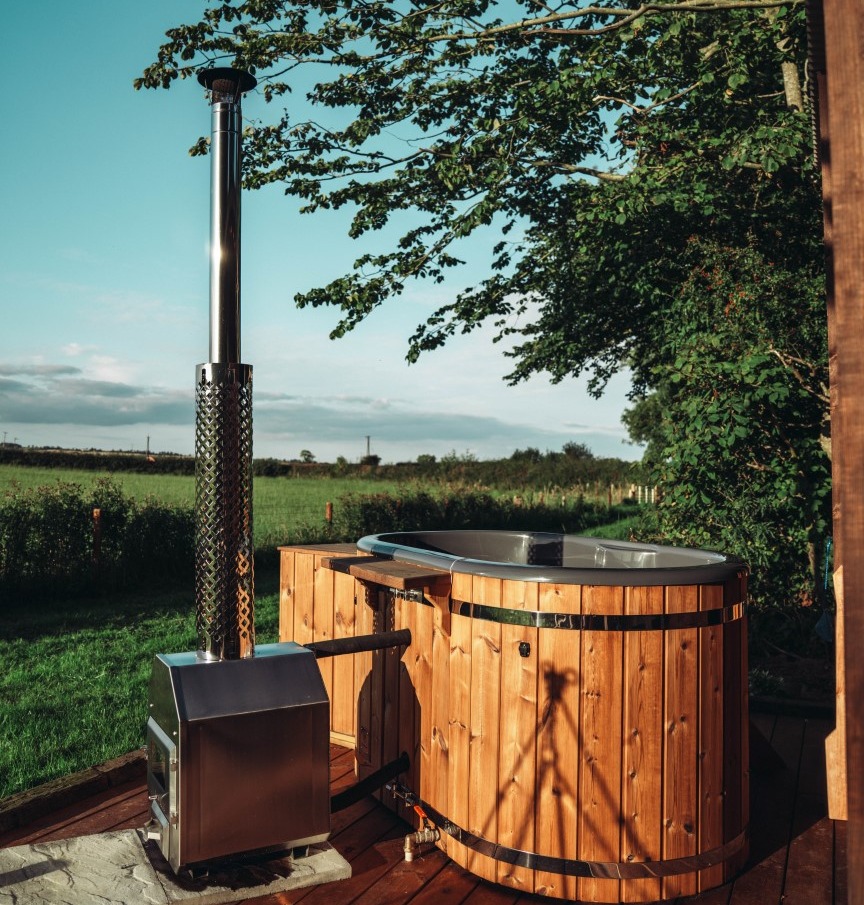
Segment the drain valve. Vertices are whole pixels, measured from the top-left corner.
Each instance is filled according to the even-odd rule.
[[[385,789],[391,793],[394,797],[403,800],[405,808],[412,808],[419,817],[422,823],[421,827],[418,831],[406,835],[404,842],[404,861],[409,862],[413,861],[420,845],[437,842],[440,837],[440,830],[432,824],[420,803],[419,797],[410,788],[397,781],[386,783]]]
[[[404,860],[407,862],[412,862],[419,846],[424,844],[437,842],[440,837],[440,831],[429,823],[424,814],[424,826],[416,832],[406,835],[404,842]]]

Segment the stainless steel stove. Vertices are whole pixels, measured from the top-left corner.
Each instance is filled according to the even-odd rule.
[[[313,652],[293,643],[261,645],[252,659],[203,663],[195,652],[157,655],[150,684],[150,717],[148,723],[148,783],[153,821],[153,835],[174,870],[245,853],[299,848],[328,838],[330,830],[329,767],[329,702]]]
[[[175,872],[239,856],[300,848],[327,839],[330,829],[329,770],[329,701],[313,652],[291,642],[255,647],[252,518],[252,368],[240,362],[240,273],[241,95],[257,84],[250,74],[231,69],[210,69],[198,77],[209,93],[212,108],[211,187],[210,362],[198,366],[196,377],[196,605],[197,651],[157,655],[153,663],[147,731],[148,777],[151,817],[148,831]]]

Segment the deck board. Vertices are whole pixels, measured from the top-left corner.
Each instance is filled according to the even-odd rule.
[[[828,819],[823,741],[831,725],[826,721],[757,714],[753,722],[783,760],[786,768],[754,769],[751,784],[751,857],[744,872],[731,883],[696,897],[681,897],[676,905],[842,905],[846,902],[846,824]],[[548,905],[549,900],[485,882],[453,863],[439,849],[428,850],[409,864],[403,861],[403,837],[411,828],[371,796],[333,815],[331,843],[352,864],[353,878],[338,883],[246,900],[246,905],[366,905],[438,905]],[[144,780],[136,779],[100,792],[75,805],[68,805],[26,825],[0,834],[0,847],[142,826],[146,820],[148,802]],[[331,788],[336,792],[354,782],[353,751],[331,745]]]

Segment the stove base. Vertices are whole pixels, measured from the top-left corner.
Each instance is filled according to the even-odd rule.
[[[285,856],[252,864],[233,865],[228,863],[197,879],[175,875],[154,842],[145,842],[142,831],[126,830],[0,849],[0,876],[4,877],[0,901],[16,902],[20,905],[39,905],[61,901],[70,905],[91,905],[95,900],[110,905],[127,905],[131,902],[147,902],[156,905],[218,905],[350,878],[351,866],[328,842],[312,846],[307,857],[295,860]]]

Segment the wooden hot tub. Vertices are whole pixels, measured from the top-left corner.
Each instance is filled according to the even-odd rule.
[[[331,739],[354,745],[360,777],[407,751],[413,765],[402,781],[441,833],[438,844],[454,860],[481,877],[527,892],[588,901],[653,901],[696,893],[727,882],[743,866],[748,850],[746,628],[745,623],[746,567],[738,560],[712,553],[537,533],[499,532],[421,532],[363,538],[357,546],[282,548],[281,637],[299,642],[408,627],[413,639],[408,648],[319,662],[331,697]],[[383,792],[381,798],[416,820],[415,813]]]

